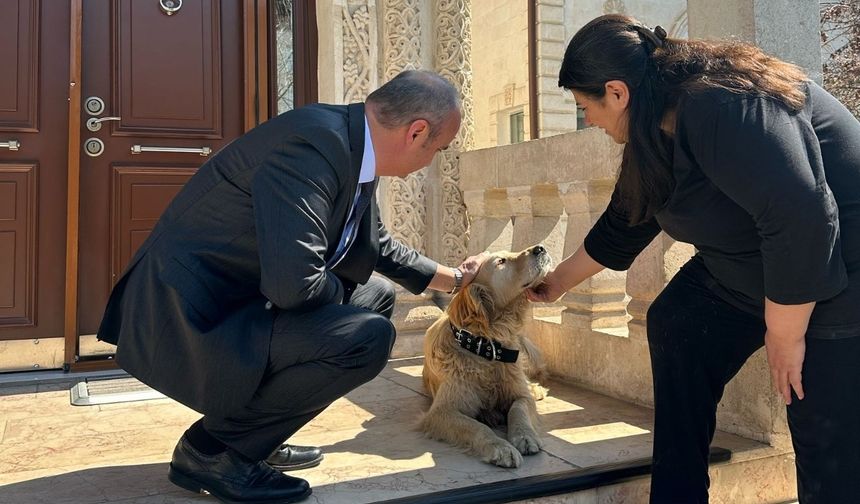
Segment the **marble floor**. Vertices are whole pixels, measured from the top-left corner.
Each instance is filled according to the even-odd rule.
[[[446,445],[425,438],[413,429],[418,414],[430,404],[421,387],[421,359],[393,360],[379,377],[342,398],[296,435],[290,442],[322,446],[327,458],[319,467],[291,473],[309,480],[314,489],[310,504],[360,504],[502,480],[557,472],[649,456],[651,448],[651,411],[566,384],[551,383],[549,397],[538,403],[544,430],[545,451],[527,458],[519,469],[502,469],[475,460]],[[166,478],[167,465],[175,442],[187,426],[200,415],[168,399],[82,407],[70,406],[68,384],[50,385],[0,386],[0,504],[82,504],[127,503],[166,504],[216,502],[212,498],[192,494],[172,485]],[[769,447],[720,432],[714,444],[733,450],[737,461],[768,456]],[[554,497],[552,502],[628,502],[623,498],[599,498],[597,489],[593,499]]]

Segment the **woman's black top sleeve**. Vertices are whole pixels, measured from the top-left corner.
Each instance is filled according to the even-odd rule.
[[[662,230],[656,220],[652,218],[635,226],[630,226],[628,216],[621,203],[621,197],[617,185],[611,197],[608,207],[598,219],[584,240],[584,247],[589,256],[603,266],[613,270],[622,271],[628,269],[638,255]]]

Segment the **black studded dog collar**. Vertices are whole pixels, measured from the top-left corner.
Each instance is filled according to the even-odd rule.
[[[466,350],[490,361],[496,361],[506,363],[513,363],[517,361],[520,350],[507,349],[495,340],[474,334],[464,329],[458,329],[451,323],[451,328],[455,340],[460,346]]]

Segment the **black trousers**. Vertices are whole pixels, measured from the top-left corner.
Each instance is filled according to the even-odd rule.
[[[651,504],[699,504],[708,502],[708,451],[715,430],[717,405],[722,396],[725,384],[735,375],[750,355],[763,345],[766,328],[763,319],[726,303],[711,291],[714,279],[701,263],[694,259],[687,263],[652,304],[647,315],[647,329],[654,384],[655,418]],[[860,504],[860,342],[859,335],[851,338],[832,340],[808,338],[802,376],[806,398],[801,401],[794,397],[787,413],[796,456],[799,500],[801,504]]]
[[[372,276],[368,283],[357,287],[347,304],[329,305],[307,312],[280,311],[274,324],[267,370],[260,385],[252,399],[245,407],[223,418],[207,415],[203,417],[203,426],[207,431],[226,445],[253,460],[263,460],[282,443],[337,399],[379,374],[386,364],[395,339],[395,331],[390,319],[394,308],[395,292],[391,282]]]

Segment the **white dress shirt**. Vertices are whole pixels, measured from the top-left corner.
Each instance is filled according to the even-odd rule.
[[[376,160],[368,123],[366,115],[364,119],[365,125],[364,148],[359,178],[359,183],[357,187],[352,206],[347,218],[347,222],[340,239],[335,253],[330,260],[328,266],[332,269],[345,255],[355,238],[353,228],[358,225],[358,222],[352,218],[355,211],[358,200],[360,194],[361,184],[374,181],[376,174]]]

